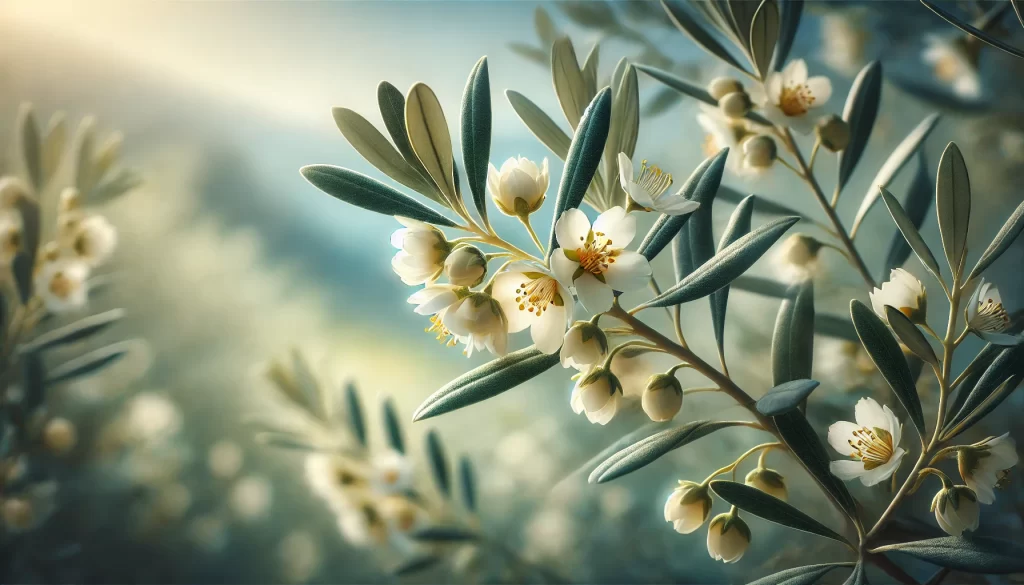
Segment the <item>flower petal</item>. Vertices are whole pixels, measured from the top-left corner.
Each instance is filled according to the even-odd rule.
[[[830,462],[830,469],[831,473],[841,480],[848,481],[861,476],[865,473],[864,465],[859,461],[845,460],[838,460]]]
[[[619,172],[620,184],[625,191],[629,192],[629,185],[633,183],[634,179],[633,172],[633,166],[629,156],[622,152],[620,152],[617,157],[619,168]]]
[[[854,423],[846,421],[838,421],[830,426],[828,432],[828,441],[834,450],[844,456],[851,456],[853,449],[850,445],[849,441],[855,440],[854,432],[860,429],[860,426]]]
[[[646,285],[652,274],[652,270],[646,257],[636,252],[625,251],[615,257],[604,274],[607,283],[612,289],[620,291],[629,291],[641,289]]]
[[[563,286],[571,286],[573,281],[573,276],[580,264],[566,257],[562,250],[555,250],[551,255],[551,267],[555,277]]]
[[[612,289],[606,284],[599,281],[590,273],[584,273],[575,282],[576,291],[580,301],[586,309],[594,313],[605,312],[611,308],[614,295]]]
[[[566,328],[565,307],[550,306],[541,317],[534,317],[531,328],[531,336],[534,343],[539,350],[547,354],[552,354],[558,351],[561,346]]]
[[[864,397],[857,401],[855,408],[855,421],[859,426],[871,429],[876,427],[882,429],[889,430],[889,419],[879,403],[870,397]]]
[[[628,214],[624,208],[617,206],[609,209],[601,214],[594,222],[593,231],[603,233],[613,248],[625,248],[632,240],[635,235],[636,227],[636,218]]]
[[[565,210],[556,222],[555,227],[556,239],[560,247],[574,250],[578,248],[585,242],[591,227],[589,220],[583,212],[575,208]]]
[[[832,86],[831,82],[827,77],[821,76],[817,76],[808,80],[806,85],[814,100],[810,107],[822,107],[830,98],[832,94]]]
[[[521,303],[516,300],[521,295],[517,292],[526,278],[521,272],[513,271],[498,273],[493,282],[492,296],[498,301],[507,318],[509,332],[513,333],[521,331],[530,326],[532,316],[524,308],[520,309]]]
[[[867,487],[876,485],[889,478],[896,470],[906,452],[901,448],[897,448],[888,462],[871,470],[866,470],[860,477],[862,484]]]

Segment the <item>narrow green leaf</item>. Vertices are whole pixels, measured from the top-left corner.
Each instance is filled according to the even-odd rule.
[[[936,210],[944,252],[952,272],[957,275],[962,268],[963,259],[966,249],[971,203],[971,192],[968,171],[963,157],[955,143],[950,142],[947,146],[939,162],[936,183]]]
[[[801,531],[825,537],[846,544],[850,544],[845,538],[793,506],[758,489],[733,481],[717,480],[711,482],[710,486],[713,492],[730,504],[744,511],[774,523]]]
[[[558,354],[546,354],[530,346],[494,360],[460,376],[437,391],[425,400],[415,412],[413,416],[415,422],[459,409],[496,396],[521,384],[539,375],[559,362]]]
[[[926,162],[923,155],[920,151],[918,157],[919,162],[917,171],[910,184],[903,208],[911,223],[916,229],[920,230],[934,200],[934,193]],[[902,267],[911,254],[911,248],[902,233],[897,228],[889,246],[884,267],[882,280],[886,280],[892,269]]]
[[[661,0],[661,4],[669,18],[676,27],[706,52],[740,71],[749,73],[716,39],[703,28],[689,12],[677,3]]]
[[[879,198],[878,186],[887,187],[898,173],[918,150],[939,121],[939,114],[931,114],[916,126],[891,153],[872,181],[856,215],[850,231],[851,238],[855,236],[868,213]]]
[[[28,197],[19,197],[15,204],[16,210],[20,213],[22,221],[20,240],[20,255],[26,256],[33,265],[41,242],[42,230],[42,216],[39,201]],[[31,288],[31,282],[26,285]]]
[[[673,264],[676,282],[680,281],[691,274],[695,268],[689,249],[689,239],[688,226],[684,223],[680,228],[678,234],[672,240],[672,252]]]
[[[569,148],[554,208],[554,212],[548,247],[548,255],[556,248],[555,225],[558,219],[565,210],[578,207],[582,202],[598,168],[609,131],[611,112],[611,90],[605,87],[598,94],[584,112]]]
[[[42,356],[37,352],[29,352],[20,359],[21,381],[23,395],[21,412],[30,416],[38,407],[44,404],[46,400],[47,372]]]
[[[726,247],[750,232],[753,209],[754,195],[749,195],[734,210],[719,242],[717,250],[721,251]],[[724,361],[724,343],[725,323],[729,293],[729,287],[725,286],[711,294],[709,298],[710,302],[713,327],[720,358]]]
[[[439,491],[447,497],[451,497],[451,488],[449,464],[447,456],[441,440],[435,429],[431,429],[428,433],[426,438],[427,454],[435,484]]]
[[[962,408],[968,397],[978,381],[993,361],[1000,353],[1004,347],[991,343],[987,343],[975,356],[969,366],[972,370],[957,387],[952,396],[947,409],[947,413],[956,413]]]
[[[799,218],[794,217],[778,219],[760,227],[726,247],[721,253],[717,254],[681,281],[657,297],[641,305],[645,308],[677,305],[704,297],[730,283],[749,269]]]
[[[862,69],[854,81],[847,98],[842,117],[849,125],[851,132],[849,144],[839,153],[837,189],[841,191],[850,178],[865,149],[875,124],[880,101],[883,77],[881,64],[877,61],[873,61]]]
[[[11,267],[15,282],[21,304],[24,305],[31,299],[33,291],[33,276],[34,260],[26,252],[18,252],[13,259]]]
[[[41,155],[41,162],[44,180],[50,180],[58,168],[63,157],[67,141],[68,127],[66,116],[63,112],[57,112],[51,116],[45,135]]]
[[[24,103],[19,110],[17,125],[19,135],[18,146],[26,174],[34,190],[38,193],[43,188],[42,140],[38,123],[34,114],[31,104]]]
[[[938,360],[936,354],[927,339],[914,323],[897,309],[891,306],[885,306],[886,320],[898,339],[916,355],[923,360],[933,365],[938,365]]]
[[[550,61],[548,50],[539,48],[525,44],[516,42],[509,42],[506,46],[514,53],[538,65],[548,68]]]
[[[749,44],[751,60],[761,80],[765,80],[771,71],[771,65],[775,48],[780,32],[780,15],[779,8],[775,0],[762,0],[755,12],[750,24],[749,33]]]
[[[1006,221],[982,255],[965,281],[968,282],[979,276],[1009,248],[1024,229],[1024,203],[1022,201]]]
[[[543,7],[539,6],[535,9],[534,16],[534,22],[535,28],[538,38],[545,49],[549,48],[559,38],[560,34],[558,30],[555,26],[548,13]]]
[[[309,414],[325,422],[329,420],[327,409],[320,383],[305,357],[300,351],[294,349],[291,353],[291,376],[298,394],[297,399]]]
[[[815,318],[813,284],[812,280],[807,280],[797,286],[796,294],[784,299],[780,306],[775,325],[771,346],[773,385],[778,386],[786,382],[810,378],[812,374],[813,357],[814,324]]]
[[[735,33],[740,42],[738,43],[749,55],[751,51],[750,38],[751,26],[760,2],[747,0],[726,0],[726,4],[728,8],[727,14],[731,17],[731,22]]]
[[[531,132],[538,139],[561,160],[565,160],[568,155],[571,139],[552,119],[530,100],[518,92],[511,90],[506,90],[506,96],[513,109]]]
[[[129,342],[119,342],[92,351],[54,367],[48,373],[47,384],[58,384],[76,378],[89,375],[97,372],[116,362],[129,353],[131,346]]]
[[[19,351],[28,352],[36,352],[67,344],[81,341],[101,332],[123,318],[125,313],[123,309],[114,309],[84,318],[62,327],[43,333],[21,347]]]
[[[391,399],[387,397],[384,401],[382,406],[385,431],[389,446],[396,451],[403,454],[406,452],[401,423],[397,412]]]
[[[1024,373],[1017,373],[1008,379],[992,392],[986,400],[968,414],[947,432],[943,434],[943,440],[951,440],[980,421],[993,411],[1019,387],[1024,378]]]
[[[746,291],[764,296],[783,299],[792,296],[793,291],[791,286],[773,279],[746,275],[741,275],[730,284],[730,288]]]
[[[690,96],[709,105],[717,107],[717,101],[713,99],[705,89],[671,74],[663,70],[653,67],[641,64],[634,64],[635,68],[645,73],[655,79],[679,92]],[[772,123],[753,110],[746,115],[746,118],[760,125],[771,127]]]
[[[778,416],[789,412],[800,406],[819,385],[819,381],[808,379],[796,379],[775,386],[757,400],[756,405],[757,411],[766,416]]]
[[[402,562],[391,570],[391,575],[395,577],[401,577],[414,574],[428,569],[440,563],[444,557],[432,554],[422,554],[413,557]]]
[[[322,191],[342,201],[367,210],[386,215],[406,217],[441,226],[454,227],[454,222],[396,190],[378,181],[354,171],[330,165],[310,165],[301,168],[300,172],[306,180]]]
[[[624,207],[627,201],[625,192],[621,188],[619,179],[618,154],[622,152],[632,159],[634,153],[638,136],[640,119],[637,71],[632,66],[626,66],[620,81],[615,87],[613,98],[609,132],[604,151],[604,175],[611,178],[605,185],[610,196],[607,200],[613,202],[621,201]]]
[[[1013,541],[980,536],[949,536],[940,538],[892,544],[876,548],[871,552],[899,552],[930,563],[955,570],[983,574],[1008,574],[1024,572],[1024,547],[1019,543]]]
[[[579,126],[583,113],[588,104],[586,83],[579,65],[575,51],[571,41],[568,37],[562,37],[555,42],[552,47],[551,62],[552,75],[555,91],[564,114],[571,127],[575,129]]]
[[[431,526],[411,532],[410,537],[417,541],[433,543],[459,543],[474,542],[480,539],[480,535],[469,530],[456,526]]]
[[[884,322],[866,304],[854,299],[851,303],[851,318],[861,342],[874,364],[909,414],[920,434],[924,437],[925,427],[924,418],[915,383],[906,359],[896,340]]]
[[[884,187],[879,187],[880,194],[897,227],[906,240],[910,247],[921,261],[924,266],[931,272],[936,279],[942,282],[941,272],[938,263],[914,224],[913,220],[909,218],[896,198]]]
[[[467,457],[461,456],[459,463],[460,495],[461,494],[463,503],[466,509],[472,512],[476,512],[478,508],[477,503],[476,477],[473,464]]]
[[[798,409],[773,418],[780,435],[785,443],[798,459],[806,470],[814,477],[817,482],[852,519],[858,516],[855,502],[844,483],[830,473],[830,458],[816,433]]]
[[[585,87],[587,91],[587,103],[589,103],[597,93],[598,73],[600,51],[600,47],[599,43],[595,43],[585,60],[581,70],[583,77]]]
[[[439,101],[432,89],[422,83],[416,83],[409,91],[405,106],[405,123],[412,148],[428,174],[440,190],[454,206],[458,195],[455,184],[454,163],[451,139],[446,120]]]
[[[409,164],[421,174],[425,182],[430,183],[432,188],[436,189],[429,175],[416,155],[409,140],[405,119],[405,111],[406,105],[405,98],[401,91],[393,85],[383,80],[377,87],[378,106],[387,130],[395,146]],[[439,197],[440,191],[436,191]]]
[[[365,421],[364,411],[358,390],[352,381],[346,383],[344,392],[345,396],[345,411],[348,417],[349,428],[357,440],[363,447],[367,447],[367,431]]]
[[[803,0],[782,0],[781,11],[781,19],[779,39],[772,64],[772,70],[781,70],[787,60],[794,41],[799,28],[804,4]]]
[[[477,211],[483,221],[487,222],[487,195],[486,191],[490,152],[492,125],[492,118],[489,76],[486,57],[482,57],[476,64],[470,76],[465,89],[463,98],[461,123],[463,159],[466,174]]]
[[[984,371],[967,396],[959,410],[947,423],[944,430],[949,431],[955,427],[975,410],[982,406],[997,389],[1000,385],[1013,375],[1021,373],[1024,366],[1024,345],[1004,346]]]
[[[820,564],[793,568],[781,571],[761,578],[749,583],[748,585],[813,585],[819,581],[825,574],[838,567],[847,566],[846,564]]]
[[[923,4],[946,21],[968,34],[975,37],[989,45],[999,49],[1016,57],[1024,59],[1024,50],[1018,49],[983,31],[969,23],[959,19],[951,13],[928,0],[920,0]],[[1020,8],[1015,5],[1013,9],[1018,10],[1018,16]]]
[[[95,130],[95,119],[89,116],[82,119],[77,130],[74,152],[74,185],[83,194],[89,193],[95,185],[95,177],[93,173]]]
[[[742,425],[745,423],[732,421],[715,421],[699,420],[680,427],[660,432],[635,443],[617,452],[602,463],[590,476],[591,483],[604,483],[628,474],[648,465],[668,453],[718,430],[729,427]]]
[[[858,562],[853,568],[853,570],[844,583],[844,585],[868,585],[866,575],[866,570],[863,562]]]

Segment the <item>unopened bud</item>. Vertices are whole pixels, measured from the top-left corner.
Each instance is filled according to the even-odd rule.
[[[797,233],[788,237],[781,248],[785,262],[791,265],[803,268],[807,267],[816,261],[819,252],[823,244],[814,238],[801,233]]]
[[[707,90],[711,97],[717,101],[721,99],[728,94],[736,92],[743,92],[743,85],[738,81],[732,78],[726,77],[717,77],[708,84]]]
[[[652,375],[648,380],[646,388],[642,396],[642,408],[652,421],[663,422],[673,419],[681,408],[683,398],[682,389],[680,383],[674,375],[663,373]]]
[[[751,109],[753,104],[748,94],[742,91],[738,91],[727,94],[717,101],[720,109],[725,116],[736,119],[744,117]]]
[[[54,418],[49,421],[44,428],[42,436],[44,447],[50,452],[57,455],[64,454],[71,450],[75,445],[77,441],[77,432],[75,426],[69,420],[62,418]]]
[[[788,493],[787,487],[784,479],[782,475],[776,471],[768,468],[758,467],[747,474],[745,481],[746,485],[753,487],[767,494],[784,501],[787,499]]]
[[[750,168],[761,170],[770,168],[777,158],[777,147],[773,138],[765,135],[757,135],[747,139],[743,144],[744,165]]]
[[[487,260],[483,252],[473,246],[463,246],[456,248],[444,261],[444,271],[451,285],[470,287],[475,286],[482,281],[486,273]]]
[[[846,148],[850,142],[851,132],[849,124],[840,117],[833,114],[819,119],[815,127],[815,132],[823,147],[833,152],[837,152]]]

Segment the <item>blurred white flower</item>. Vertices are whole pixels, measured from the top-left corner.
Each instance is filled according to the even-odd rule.
[[[21,214],[16,211],[10,210],[0,210],[0,266],[9,266],[18,252],[20,251],[23,232],[23,223]]]
[[[392,259],[392,267],[406,285],[416,285],[433,281],[440,275],[444,267],[444,262],[450,251],[450,247],[443,233],[431,225],[415,220],[403,217],[395,218],[406,227],[394,232],[391,237],[391,244],[400,250]]]
[[[994,490],[1004,482],[1009,469],[1017,465],[1019,460],[1014,440],[1007,433],[995,438],[990,438],[970,446],[958,450],[958,465],[960,474],[967,486],[976,493],[978,501],[985,504],[992,504],[995,500]]]
[[[174,403],[164,395],[151,392],[142,392],[131,398],[126,407],[125,426],[124,430],[129,441],[138,442],[160,442],[168,439],[180,431],[182,423],[182,416],[180,411]]]
[[[698,123],[705,132],[705,136],[702,147],[705,156],[710,157],[715,155],[724,148],[730,148],[727,160],[727,166],[731,172],[740,175],[750,174],[750,170],[743,165],[742,142],[753,134],[747,122],[743,120],[732,119],[725,116],[719,109],[702,104],[696,117]]]
[[[390,449],[373,455],[370,461],[370,465],[372,469],[371,485],[375,492],[382,494],[400,494],[408,491],[413,488],[414,471],[412,463],[407,457],[395,450]]]
[[[495,203],[501,212],[509,216],[524,217],[539,209],[544,201],[549,182],[548,159],[544,159],[540,168],[533,162],[523,157],[513,157],[506,160],[499,171],[493,164],[489,164],[488,177],[488,187]]]
[[[374,545],[381,546],[387,543],[388,535],[387,527],[372,500],[362,499],[336,511],[339,531],[344,539],[353,546],[363,548]]]
[[[784,478],[778,471],[763,467],[758,467],[746,474],[745,481],[746,485],[753,487],[783,501],[787,500],[788,492]]]
[[[744,91],[742,84],[736,79],[728,77],[716,77],[707,85],[706,89],[711,97],[716,101],[720,100],[731,93],[740,92]]]
[[[425,510],[405,497],[395,496],[387,496],[380,501],[377,508],[388,532],[388,542],[397,550],[406,555],[411,555],[420,547],[410,534],[427,526],[429,520]]]
[[[303,583],[312,579],[321,563],[320,552],[315,539],[306,531],[297,530],[289,533],[278,543],[277,554],[281,568],[280,573],[283,580],[288,583],[293,584]]]
[[[578,370],[585,370],[603,360],[609,349],[607,338],[602,329],[598,326],[589,322],[580,322],[575,324],[566,332],[560,352],[560,360],[564,368],[572,367]]]
[[[787,237],[773,255],[774,263],[785,280],[794,282],[813,277],[818,268],[819,252],[823,245],[816,238],[797,233]]]
[[[68,246],[75,258],[94,268],[104,264],[112,255],[117,246],[118,238],[117,229],[104,217],[100,215],[89,215],[76,222],[68,241]]]
[[[474,246],[460,246],[452,251],[444,261],[444,272],[450,283],[455,286],[466,287],[472,287],[480,284],[486,274],[487,266],[487,261],[484,253]]]
[[[935,513],[936,521],[945,532],[953,536],[961,536],[965,530],[972,531],[978,529],[980,518],[980,507],[976,494],[966,486],[953,486],[942,488],[934,497],[931,504],[931,510]]]
[[[9,532],[21,532],[30,530],[39,526],[48,519],[56,508],[57,483],[53,481],[47,481],[33,484],[12,497],[3,498],[0,507],[0,518],[3,522],[3,526]]]
[[[891,271],[889,280],[883,283],[881,288],[876,288],[869,294],[873,310],[883,321],[887,322],[884,306],[892,306],[917,324],[926,324],[927,297],[925,289],[922,283],[908,272],[900,267]]]
[[[368,480],[365,472],[341,457],[336,455],[325,453],[310,453],[305,460],[305,478],[313,493],[324,500],[337,515],[343,510],[353,507],[354,501],[362,490],[368,486]]]
[[[843,421],[837,422],[830,426],[828,434],[829,444],[842,455],[852,457],[853,460],[831,461],[830,471],[841,480],[848,481],[859,477],[864,486],[873,486],[890,477],[896,470],[906,452],[899,445],[901,437],[901,425],[895,414],[886,406],[881,406],[873,398],[861,398],[857,403],[855,409],[855,423]]]
[[[1002,345],[1012,345],[1021,342],[1021,336],[1003,333],[1011,326],[1011,320],[1002,303],[1001,296],[996,286],[982,280],[968,302],[966,310],[966,316],[968,327],[980,337],[992,343]]]
[[[473,352],[485,349],[496,355],[504,355],[507,351],[507,341],[509,329],[508,321],[498,302],[489,294],[482,292],[472,292],[457,300],[449,307],[439,314],[440,320],[444,327],[460,341],[466,345],[465,355],[471,356]]]
[[[622,394],[622,388],[614,374],[600,366],[596,366],[578,378],[570,398],[570,404],[576,414],[585,412],[589,422],[605,425],[613,418],[617,411]]]
[[[644,288],[652,273],[648,260],[639,253],[625,250],[635,235],[636,219],[621,207],[614,207],[602,213],[592,226],[586,215],[578,209],[568,209],[558,219],[555,226],[556,238],[560,248],[551,253],[551,267],[559,281],[567,283],[572,282],[581,303],[590,311],[602,312],[612,308],[613,290],[628,291]]]
[[[577,539],[577,527],[574,519],[563,506],[547,506],[529,520],[525,528],[525,554],[531,558],[549,559],[564,562],[569,555],[576,549]]]
[[[803,134],[808,134],[813,128],[815,119],[809,113],[813,109],[822,107],[831,98],[832,88],[830,80],[823,76],[809,77],[806,62],[802,59],[797,59],[788,63],[781,72],[773,72],[764,83],[763,96],[759,96],[764,115],[775,124],[789,127]]]
[[[965,38],[959,34],[955,36],[946,36],[928,35],[925,39],[927,45],[922,54],[923,60],[932,67],[934,76],[942,82],[950,86],[952,90],[957,96],[967,99],[977,99],[981,94],[981,82],[977,67],[977,50],[972,51],[968,46]]]
[[[689,534],[701,527],[708,518],[713,503],[707,487],[690,481],[680,481],[678,486],[667,499],[664,510],[665,521],[672,523],[675,531],[681,534]]]
[[[235,476],[241,469],[243,462],[243,454],[242,450],[237,443],[227,440],[221,440],[210,447],[207,454],[207,464],[213,476],[222,479],[229,479]]]
[[[54,262],[44,262],[35,275],[35,292],[42,299],[47,310],[56,313],[71,311],[83,307],[87,301],[87,291],[86,280],[90,271],[88,265],[83,262],[64,259],[59,259]]]
[[[21,179],[11,175],[0,176],[0,209],[13,209],[17,204],[19,200],[30,196],[31,188]]]
[[[76,187],[66,187],[59,193],[58,210],[58,215],[62,216],[79,210],[81,201],[80,192]]]
[[[733,512],[717,515],[709,524],[707,543],[709,554],[713,559],[727,563],[733,563],[738,561],[742,558],[749,546],[751,539],[751,533],[745,522]]]
[[[634,168],[629,156],[620,152],[618,156],[618,161],[621,187],[635,203],[647,209],[670,215],[682,215],[693,212],[700,206],[699,202],[689,200],[679,192],[672,195],[665,195],[673,182],[672,175],[664,172],[657,166],[647,166],[647,160],[643,161],[638,175],[634,177]]]
[[[265,517],[269,510],[272,499],[272,488],[267,479],[259,476],[252,475],[239,479],[232,488],[229,501],[232,512],[239,518],[245,521],[252,521]]]
[[[514,333],[529,328],[533,342],[541,352],[550,354],[559,350],[568,324],[572,322],[574,310],[574,300],[567,288],[545,269],[526,263],[515,263],[497,275],[493,283],[493,296],[498,302],[508,320],[508,331]]]
[[[65,454],[73,448],[77,442],[77,431],[75,425],[67,419],[60,417],[56,417],[47,422],[43,429],[42,438],[42,442],[47,451],[53,454],[60,455]]]
[[[868,36],[860,16],[846,11],[842,12],[832,11],[821,16],[820,22],[822,47],[819,55],[825,64],[843,74],[851,76],[857,73],[864,62],[865,47]]]

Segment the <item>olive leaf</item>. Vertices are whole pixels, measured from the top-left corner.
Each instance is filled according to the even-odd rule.
[[[21,106],[18,117],[17,126],[19,132],[18,136],[19,140],[18,145],[26,174],[33,188],[37,192],[42,189],[44,178],[42,159],[42,140],[38,123],[31,105],[26,103]]]
[[[95,118],[88,116],[81,121],[77,130],[74,152],[74,185],[83,195],[89,193],[94,185],[96,179],[93,173],[95,130]]]
[[[386,215],[405,217],[441,226],[454,227],[455,223],[431,209],[390,187],[371,178],[351,170],[329,165],[318,164],[301,167],[300,172],[306,180],[325,193],[352,205]]]
[[[774,523],[801,531],[825,537],[849,545],[850,541],[793,506],[756,488],[733,481],[717,480],[710,483],[711,490],[728,503],[748,513]]]
[[[90,316],[76,321],[68,325],[43,333],[21,347],[20,352],[36,352],[67,344],[78,342],[86,339],[103,331],[123,318],[125,314],[124,309],[114,309]]]
[[[705,51],[738,70],[749,73],[716,39],[703,28],[690,13],[676,2],[670,2],[666,0],[661,0],[661,4],[669,18],[676,27]]]
[[[409,164],[415,168],[434,193],[433,197],[443,199],[442,195],[435,185],[414,151],[409,139],[405,118],[406,98],[399,89],[386,81],[382,81],[377,88],[378,107],[387,130],[395,146]]]
[[[796,379],[776,385],[756,401],[756,410],[766,416],[777,416],[791,411],[799,407],[819,385],[818,381],[810,379]]]
[[[47,377],[47,384],[56,384],[95,373],[115,363],[129,353],[133,345],[131,341],[123,341],[93,350],[85,354],[58,365],[49,370]]]
[[[834,563],[830,564],[825,564],[811,565],[793,568],[781,571],[761,578],[749,583],[748,585],[813,585],[819,581],[825,574],[836,568],[849,565],[843,563]]]
[[[780,15],[779,8],[775,0],[762,0],[756,10],[751,20],[749,29],[749,45],[751,61],[761,80],[765,80],[770,72],[773,55],[780,32]]]
[[[745,425],[746,423],[735,421],[716,421],[700,420],[672,429],[662,431],[626,447],[612,455],[598,466],[591,474],[589,479],[590,483],[604,483],[631,473],[646,466],[670,452],[716,431],[728,427]]]
[[[993,411],[1013,392],[1019,387],[1024,378],[1024,373],[1018,372],[1006,380],[998,387],[976,408],[968,414],[947,432],[943,436],[943,440],[950,440],[980,421]]]
[[[859,338],[853,325],[847,317],[828,314],[816,314],[815,319],[815,329],[816,333],[830,337],[859,343]]]
[[[689,249],[689,233],[688,224],[684,223],[679,229],[678,235],[672,240],[672,251],[673,267],[677,283],[691,274],[696,267],[693,262]]]
[[[459,470],[460,492],[464,506],[468,510],[472,512],[477,511],[476,480],[473,463],[466,457],[464,456],[459,459]]]
[[[487,180],[489,165],[492,125],[492,118],[489,75],[486,57],[482,57],[475,65],[466,86],[463,97],[461,125],[463,160],[470,190],[478,213],[486,225],[487,219]]]
[[[781,7],[781,18],[779,38],[771,66],[772,70],[780,70],[786,62],[799,28],[804,4],[803,0],[783,0]]]
[[[718,244],[718,251],[722,250],[729,245],[750,232],[753,209],[754,195],[749,195],[734,210]],[[724,363],[724,343],[725,323],[729,293],[729,287],[725,286],[711,294],[709,298],[714,332],[720,358]]]
[[[363,447],[367,447],[367,431],[365,421],[364,411],[358,391],[354,383],[350,382],[345,384],[344,394],[345,398],[345,411],[348,417],[349,428],[356,439]]]
[[[21,403],[21,409],[23,413],[31,413],[38,407],[44,404],[46,399],[47,371],[42,356],[37,352],[29,352],[20,359],[21,381],[23,395]]]
[[[733,281],[730,285],[731,288],[737,289],[769,297],[778,298],[787,298],[791,295],[792,287],[784,283],[768,278],[746,275],[742,275]]]
[[[638,136],[640,119],[638,82],[636,70],[631,66],[626,66],[618,84],[613,86],[612,110],[609,131],[604,151],[604,173],[608,180],[606,186],[609,196],[613,194],[625,194],[621,189],[619,180],[618,155],[623,152],[629,158],[633,157]],[[619,197],[609,197],[608,201],[615,201]]]
[[[480,535],[476,533],[457,526],[430,526],[413,531],[409,536],[415,540],[434,543],[458,543],[473,542],[480,539]]]
[[[704,297],[728,284],[748,270],[799,218],[793,217],[779,219],[762,226],[734,242],[696,269],[677,284],[653,299],[642,304],[637,308],[662,307],[680,304]]]
[[[924,540],[891,544],[875,548],[871,552],[899,552],[930,563],[955,570],[983,574],[1008,574],[1024,572],[1024,548],[1018,543],[1012,541],[981,536],[950,536]]]
[[[950,400],[947,412],[952,413],[958,412],[966,401],[971,391],[992,362],[999,354],[1004,347],[991,343],[987,343],[975,356],[967,367],[972,369],[956,388]]]
[[[967,22],[961,20],[946,10],[927,0],[920,0],[923,4],[936,14],[951,24],[968,34],[975,37],[984,42],[1007,53],[1019,58],[1024,58],[1024,50],[1016,48],[987,33]],[[1013,8],[1018,11],[1018,17],[1021,11],[1017,5]]]
[[[558,354],[545,354],[532,345],[489,362],[466,373],[447,384],[427,398],[414,413],[413,420],[418,421],[456,410],[496,396],[521,384],[539,375],[559,362]]]
[[[894,307],[886,305],[885,309],[887,322],[898,339],[918,357],[934,366],[938,365],[938,359],[932,347],[924,335],[913,322],[900,311]]]
[[[861,70],[852,85],[843,110],[843,118],[848,124],[851,131],[849,143],[839,154],[837,191],[841,191],[850,178],[864,151],[874,127],[880,102],[883,76],[881,64],[877,61],[872,61]]]
[[[643,64],[634,64],[634,67],[655,79],[681,93],[688,95],[709,105],[717,107],[717,100],[713,99],[709,93],[704,89],[690,82],[686,81],[663,70]],[[772,123],[754,111],[747,112],[746,118],[756,123],[764,126],[771,127]]]
[[[958,426],[966,417],[986,403],[1002,383],[1012,376],[1021,373],[1024,362],[1024,345],[1004,346],[978,379],[955,416],[951,418],[944,428],[944,432],[948,433]],[[961,388],[962,393],[965,388]]]
[[[542,45],[546,48],[551,46],[559,38],[559,31],[555,26],[548,13],[543,7],[539,6],[535,9],[534,16],[534,24],[537,35]]]
[[[459,207],[451,139],[446,120],[438,98],[431,88],[422,83],[415,83],[410,90],[405,105],[405,122],[410,145],[430,177],[454,208]]]
[[[980,257],[965,282],[968,282],[979,276],[1009,248],[1024,229],[1024,202],[1021,202],[1004,224]]]
[[[814,307],[813,281],[807,280],[797,286],[797,293],[783,300],[778,313],[773,334],[771,348],[773,384],[777,386],[790,381],[810,378],[812,374],[815,312]]]
[[[1024,26],[1024,0],[1010,0],[1010,3],[1013,8],[1016,15],[1022,26]]]
[[[587,93],[586,100],[588,104],[596,94],[598,79],[597,81],[600,52],[600,43],[595,43],[588,54],[581,69]]]
[[[959,148],[952,142],[947,145],[939,162],[936,183],[936,211],[944,251],[951,270],[955,274],[959,274],[962,269],[963,259],[966,249],[971,203],[971,191],[967,167]]]
[[[814,477],[816,481],[846,513],[851,518],[857,518],[857,509],[855,501],[844,483],[831,474],[829,456],[817,435],[804,416],[799,410],[794,410],[772,418],[782,439],[807,471]]]
[[[434,429],[430,429],[426,437],[427,454],[435,484],[441,493],[447,497],[451,496],[451,486],[449,465],[447,456],[440,437]]]
[[[63,157],[67,141],[68,129],[67,119],[63,112],[57,112],[50,117],[40,155],[44,181],[51,179],[58,168]]]
[[[932,253],[918,231],[912,219],[908,217],[900,204],[892,194],[884,187],[879,187],[880,194],[897,227],[906,240],[910,247],[933,276],[942,283],[941,271],[938,264]]]
[[[506,90],[506,97],[515,112],[531,132],[538,139],[561,160],[566,160],[572,139],[542,110],[530,100],[521,94],[513,90]]]
[[[940,117],[938,113],[930,115],[920,122],[900,143],[892,152],[873,179],[867,192],[864,197],[858,210],[850,230],[851,238],[855,237],[865,217],[879,198],[878,186],[887,187],[898,173],[918,150],[939,121]]]
[[[438,555],[425,553],[413,557],[402,562],[390,571],[391,575],[395,577],[402,577],[423,571],[436,565],[442,561],[443,557]]]
[[[863,561],[859,561],[853,568],[852,572],[844,583],[844,585],[868,585],[866,574],[866,570]]]
[[[575,129],[579,126],[583,113],[589,102],[587,86],[580,68],[574,48],[571,41],[568,37],[562,37],[553,43],[551,55],[551,66],[554,88],[563,112],[571,127]]]
[[[934,200],[934,193],[923,153],[919,152],[918,157],[919,162],[917,170],[908,188],[908,192],[903,207],[907,217],[916,230],[920,229]],[[897,229],[889,246],[883,273],[883,280],[885,280],[892,269],[903,266],[912,251],[903,233]]]
[[[405,453],[405,444],[403,436],[401,424],[397,412],[391,399],[389,398],[384,400],[382,407],[384,427],[389,446],[396,451],[403,454]]]
[[[870,358],[907,411],[922,437],[925,431],[924,417],[915,382],[906,359],[896,340],[886,325],[871,309],[858,300],[853,300],[850,305],[851,319],[861,341]]]

